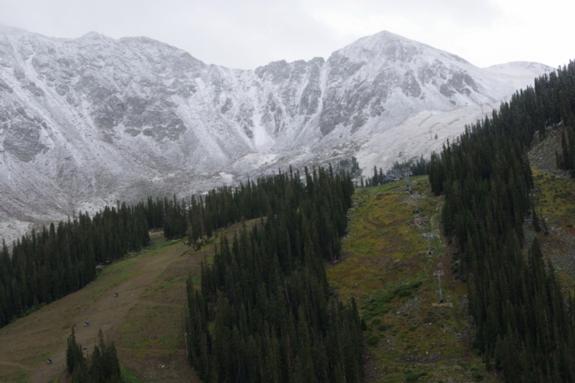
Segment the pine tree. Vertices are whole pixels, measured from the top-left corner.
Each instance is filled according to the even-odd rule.
[[[101,329],[98,335],[98,343],[95,347],[88,361],[85,360],[80,347],[77,343],[75,337],[74,328],[72,332],[68,339],[67,358],[67,371],[72,382],[85,383],[118,383],[122,382],[121,371],[116,349],[113,343],[106,343]]]
[[[73,374],[76,369],[84,369],[85,359],[84,361],[84,356],[80,347],[76,341],[74,328],[72,328],[71,334],[68,338],[67,343],[67,349],[66,356],[67,368],[68,374]]]

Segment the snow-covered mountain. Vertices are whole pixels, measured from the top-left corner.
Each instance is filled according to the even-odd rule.
[[[385,31],[363,38],[324,58],[291,62],[279,61],[251,70],[237,70],[204,63],[179,49],[144,37],[115,39],[91,32],[77,39],[52,38],[7,27],[0,27],[0,237],[21,232],[29,223],[57,219],[119,199],[130,199],[161,192],[197,190],[291,164],[299,165],[356,156],[362,167],[388,166],[398,158],[410,158],[440,148],[445,139],[459,134],[465,125],[489,111],[515,91],[550,69],[542,64],[518,62],[480,69],[459,57]]]

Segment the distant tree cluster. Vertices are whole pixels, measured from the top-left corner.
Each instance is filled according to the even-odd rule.
[[[186,235],[192,244],[210,237],[216,230],[241,221],[275,214],[283,207],[281,198],[285,195],[282,184],[276,180],[287,178],[291,179],[299,177],[310,180],[314,175],[306,171],[303,175],[290,169],[287,173],[279,172],[277,176],[262,177],[254,181],[249,181],[234,187],[223,187],[214,189],[202,195],[194,195],[186,199],[148,199],[146,206],[147,217],[151,227],[163,227],[165,236],[169,238],[180,238]],[[304,188],[301,183],[301,190],[294,190],[295,198],[299,198]],[[338,173],[330,167],[320,172],[332,174]],[[294,199],[293,204],[294,208],[300,200]],[[346,223],[337,222],[341,226]]]
[[[39,231],[33,231],[15,242],[11,253],[4,242],[0,254],[0,326],[25,313],[34,306],[51,302],[81,288],[94,279],[96,275],[96,264],[108,263],[123,256],[130,251],[137,251],[148,244],[149,238],[144,204],[140,204],[132,207],[123,204],[115,208],[106,208],[92,217],[82,214],[76,219],[45,227]]]
[[[336,172],[344,172],[350,175],[352,179],[359,177],[361,174],[361,169],[358,162],[356,157],[353,156],[349,157],[340,159],[332,162],[327,166],[332,166]]]
[[[393,181],[393,179],[389,177],[387,177],[382,168],[377,168],[377,166],[374,166],[372,176],[364,180],[363,177],[361,181],[361,186],[369,187],[374,186],[378,186],[383,184],[389,182]]]
[[[572,62],[568,67],[537,79],[534,87],[516,93],[509,103],[503,103],[498,112],[471,127],[453,144],[446,144],[441,155],[432,155],[429,167],[431,188],[437,194],[445,194],[442,222],[445,233],[456,240],[460,250],[454,264],[457,273],[468,282],[470,311],[476,323],[475,344],[483,354],[489,365],[501,371],[506,382],[575,382],[575,306],[572,299],[567,300],[563,295],[551,264],[546,264],[537,240],[527,245],[524,230],[524,219],[531,215],[535,227],[539,222],[530,195],[533,184],[527,153],[535,133],[545,134],[545,127],[564,121],[572,120],[575,109],[575,66]]]
[[[300,177],[299,173],[282,174],[264,178],[235,192],[244,195],[245,211],[254,211],[253,215],[266,215],[250,228],[245,227],[230,242],[223,238],[211,266],[202,265],[201,291],[188,282],[187,346],[190,361],[204,382],[342,382],[361,382],[363,378],[363,346],[362,325],[355,302],[343,306],[328,286],[324,266],[325,261],[336,261],[340,256],[340,238],[346,231],[346,213],[351,205],[353,186],[350,176],[319,169]],[[210,198],[222,198],[230,192],[221,189]]]
[[[385,172],[380,168],[374,166],[372,176],[361,180],[361,186],[369,187],[372,186],[378,186],[390,182],[402,179],[407,176],[419,176],[428,174],[428,162],[422,157],[401,162],[395,162],[392,167]]]
[[[214,189],[203,195],[194,195],[187,199],[168,198],[158,199],[147,199],[146,210],[149,215],[148,221],[153,223],[153,227],[163,228],[165,237],[169,239],[175,239],[187,236],[190,242],[194,244],[212,236],[213,232],[228,225],[239,222],[243,219],[250,219],[266,215],[272,208],[268,201],[270,192],[267,188],[266,180],[263,178],[257,182],[249,181],[236,187],[223,187]]]
[[[176,239],[184,236],[188,227],[189,211],[184,200],[179,200],[174,195],[171,199],[167,198],[148,198],[145,205],[146,217],[150,228],[159,228],[163,229],[164,235],[167,239]]]
[[[116,349],[113,343],[105,343],[103,333],[99,331],[99,343],[94,348],[90,357],[86,358],[82,352],[82,348],[76,341],[74,329],[67,341],[67,350],[66,354],[67,372],[72,383],[122,383],[121,371]]]
[[[551,73],[536,80],[535,88],[542,101],[539,107],[538,112],[543,115],[544,124],[560,126],[561,132],[561,148],[556,154],[558,168],[570,171],[575,178],[575,62],[571,62],[566,66],[560,68],[555,72]]]

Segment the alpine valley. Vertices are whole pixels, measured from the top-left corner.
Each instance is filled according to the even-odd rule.
[[[133,200],[142,196],[207,190],[215,185],[234,182],[287,167],[326,163],[355,157],[366,174],[374,165],[388,169],[395,160],[406,160],[440,150],[445,140],[459,135],[466,125],[490,112],[515,91],[530,84],[534,78],[552,69],[539,63],[514,62],[482,69],[454,55],[385,31],[358,40],[324,58],[290,62],[278,61],[247,71],[206,64],[182,50],[145,37],[113,39],[93,32],[76,39],[53,38],[8,27],[0,27],[0,234],[9,240],[29,229],[32,224],[62,219],[82,210],[93,210],[118,199]]]

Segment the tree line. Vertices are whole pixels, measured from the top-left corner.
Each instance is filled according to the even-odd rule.
[[[536,87],[544,99],[542,106],[546,111],[546,124],[551,125],[558,126],[561,134],[561,147],[556,153],[557,164],[560,169],[570,171],[571,175],[575,177],[575,62],[570,62],[568,65],[560,68],[555,72],[536,80]]]
[[[537,79],[534,86],[518,92],[495,113],[467,129],[456,142],[446,144],[441,154],[433,154],[429,165],[429,179],[433,193],[446,196],[441,218],[445,234],[455,240],[459,252],[454,261],[454,269],[461,278],[467,281],[469,293],[469,308],[476,326],[475,345],[482,353],[489,366],[501,371],[506,382],[575,382],[575,306],[572,299],[564,296],[557,280],[552,264],[545,262],[537,238],[528,244],[524,224],[529,217],[536,231],[540,228],[531,196],[533,181],[527,153],[535,134],[545,135],[546,128],[560,123],[571,124],[575,110],[575,65],[571,62],[568,66]]]
[[[169,239],[187,237],[192,244],[210,237],[216,230],[241,221],[275,214],[282,206],[286,191],[281,189],[286,185],[276,179],[288,179],[303,178],[300,184],[291,186],[289,198],[293,208],[299,205],[305,183],[312,182],[313,177],[318,177],[319,172],[329,174],[333,177],[342,172],[335,171],[331,166],[325,169],[305,170],[303,174],[290,168],[287,172],[251,180],[233,187],[229,186],[212,189],[208,193],[192,195],[188,198],[181,199],[175,198],[148,198],[145,204],[146,217],[151,227],[163,227],[165,236]],[[337,223],[338,227],[345,225],[340,218]]]
[[[91,217],[87,214],[80,214],[77,218],[44,227],[38,231],[34,230],[15,241],[10,252],[4,242],[0,251],[0,327],[8,323],[15,318],[24,314],[34,307],[51,302],[83,287],[96,277],[96,265],[108,263],[120,258],[129,252],[138,250],[149,243],[148,227],[144,203],[133,206],[122,204],[114,208],[108,207]]]
[[[346,213],[351,205],[353,186],[350,176],[322,169],[317,169],[302,176],[298,173],[287,173],[261,179],[252,185],[252,192],[239,188],[236,195],[248,194],[236,207],[242,211],[265,217],[250,227],[246,226],[230,241],[224,238],[216,251],[212,265],[202,264],[201,286],[193,286],[192,281],[188,280],[188,310],[186,324],[188,356],[192,365],[204,382],[361,382],[363,378],[363,347],[362,324],[354,301],[343,305],[328,285],[324,267],[325,260],[334,262],[340,258],[340,238],[346,231]],[[221,199],[228,192],[220,189]],[[263,198],[248,198],[252,193]]]

